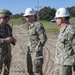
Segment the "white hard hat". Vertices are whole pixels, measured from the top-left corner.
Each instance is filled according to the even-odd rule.
[[[25,14],[23,16],[35,15],[36,14],[33,8],[28,8],[25,10]]]
[[[67,9],[63,8],[60,8],[56,11],[55,18],[58,17],[69,17],[70,15]]]

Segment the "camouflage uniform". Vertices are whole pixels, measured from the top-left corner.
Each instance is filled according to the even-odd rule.
[[[5,75],[9,75],[10,66],[11,58],[11,47],[10,43],[6,42],[5,39],[9,37],[12,37],[12,27],[11,29],[10,25],[7,24],[7,23],[9,20],[9,19],[12,14],[9,10],[5,9],[1,9],[3,10],[0,10],[0,75],[3,75],[1,74]],[[7,21],[6,20],[6,18],[8,18],[8,21]],[[5,20],[6,21],[6,25],[5,23],[4,25],[5,22]],[[11,42],[12,44],[15,42]],[[2,18],[2,22],[1,20]]]
[[[7,24],[5,25],[1,25],[0,23],[0,75],[1,75],[2,69],[3,65],[4,66],[3,70],[4,68],[4,73],[3,71],[4,75],[8,75],[9,73],[10,66],[11,58],[11,48],[10,44],[4,42],[4,39],[8,37],[12,37],[12,31],[11,27]]]
[[[28,71],[30,75],[43,75],[42,72],[43,56],[43,47],[47,40],[47,36],[46,35],[45,30],[42,24],[38,22],[36,22],[32,23],[32,24],[28,26],[28,48],[27,59],[27,63]]]
[[[55,75],[72,75],[72,69],[74,64],[75,66],[75,29],[72,25],[68,24],[63,30],[61,27],[60,32],[60,34],[59,34],[57,43],[56,48],[56,57],[55,55],[56,61],[56,65],[55,68],[56,66],[55,71]]]

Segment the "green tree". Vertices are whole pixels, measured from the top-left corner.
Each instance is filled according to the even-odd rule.
[[[69,10],[71,17],[75,17],[75,6],[71,6],[73,7],[67,7],[68,11]]]
[[[55,15],[55,10],[56,12],[55,8],[45,7],[39,11],[39,19],[42,20],[47,20],[48,21],[52,19]]]

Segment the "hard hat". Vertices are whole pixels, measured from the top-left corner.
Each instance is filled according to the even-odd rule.
[[[68,10],[64,8],[60,8],[56,11],[55,18],[58,17],[69,17],[70,15]]]
[[[6,9],[2,9],[1,11],[0,9],[0,17],[7,17],[5,16],[9,17],[13,14],[8,10]]]
[[[35,15],[36,14],[33,8],[28,8],[25,10],[25,14],[23,16]]]

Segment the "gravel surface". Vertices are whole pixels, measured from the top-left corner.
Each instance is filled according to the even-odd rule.
[[[12,60],[11,64],[10,73],[9,75],[28,75],[27,71],[26,60],[27,46],[27,35],[26,30],[20,27],[21,26],[15,26],[17,27],[13,27],[13,32],[14,36],[17,40],[17,42],[15,46],[12,46]],[[54,57],[55,53],[55,48],[56,42],[57,38],[56,40],[57,36],[56,35],[52,35],[48,34],[48,39],[45,45],[43,50],[44,58],[43,71],[44,75],[53,75],[54,69],[54,59],[55,61]]]

